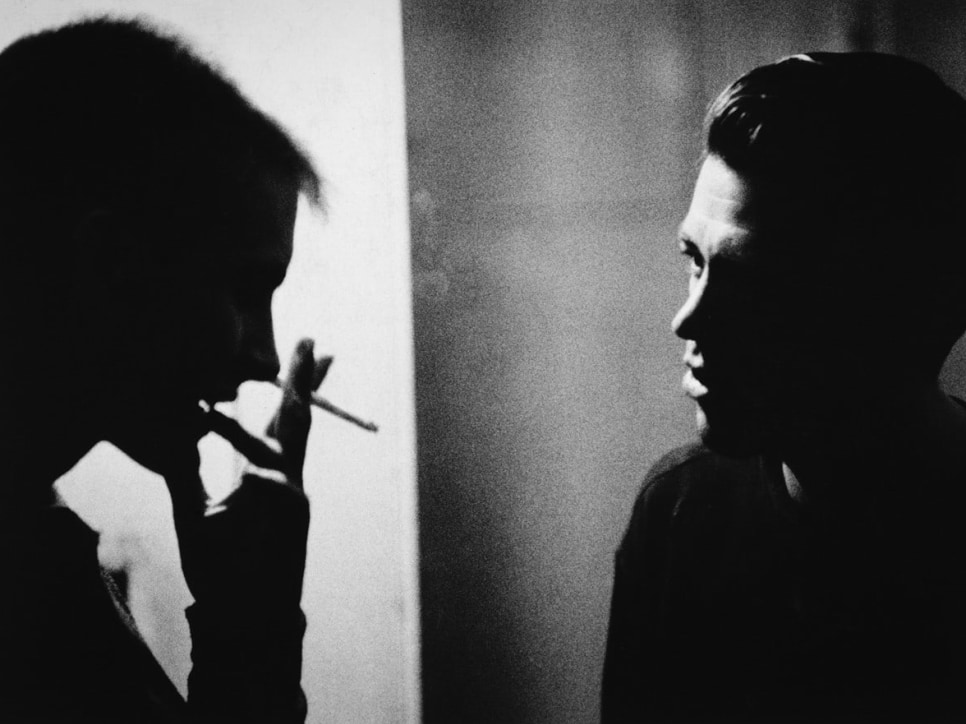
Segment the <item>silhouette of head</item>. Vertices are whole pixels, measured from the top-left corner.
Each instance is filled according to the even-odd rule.
[[[4,341],[4,395],[15,402],[66,380],[75,386],[92,379],[91,405],[114,395],[146,406],[195,405],[199,399],[227,399],[243,379],[274,377],[277,371],[270,307],[272,293],[284,276],[290,256],[296,203],[300,194],[321,205],[321,182],[306,154],[272,119],[252,105],[229,80],[176,39],[141,22],[99,18],[21,38],[0,53],[0,328]]]
[[[689,297],[674,321],[675,332],[687,341],[686,361],[692,369],[684,386],[699,403],[699,423],[707,440],[737,451],[748,451],[806,418],[859,398],[934,381],[950,348],[966,328],[966,286],[958,280],[966,255],[956,209],[966,194],[966,103],[931,71],[916,63],[889,55],[816,53],[796,56],[753,70],[730,85],[710,107],[706,154],[691,208],[681,227],[681,250],[693,260]]]

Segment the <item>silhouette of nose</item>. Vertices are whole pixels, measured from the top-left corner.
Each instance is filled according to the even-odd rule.
[[[250,320],[245,329],[244,346],[244,352],[249,375],[251,379],[266,381],[276,380],[280,372],[281,366],[275,342],[273,321],[270,311],[256,319]]]

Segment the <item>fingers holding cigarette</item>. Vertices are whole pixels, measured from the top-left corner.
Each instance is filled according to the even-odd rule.
[[[326,399],[312,393],[308,398],[311,405],[330,413],[363,429],[372,432],[378,432],[378,427],[375,423],[364,420],[346,411],[330,402]],[[284,383],[280,380],[276,380],[271,383],[280,389],[284,389]]]
[[[210,408],[205,409],[206,428],[226,440],[254,466],[283,473],[287,481],[296,487],[302,487],[302,471],[311,419],[309,398],[313,389],[321,383],[332,360],[331,356],[315,360],[313,353],[314,343],[309,339],[302,339],[296,347],[285,383],[279,383],[284,393],[277,410],[267,427],[264,439],[249,432],[236,420]]]
[[[313,393],[323,382],[333,361],[332,356],[314,357],[314,342],[310,339],[303,339],[297,344],[285,382],[279,379],[270,382],[283,391],[283,398],[265,433],[267,439],[263,440],[248,432],[235,420],[211,408],[206,414],[207,428],[227,441],[254,465],[285,473],[293,484],[300,486],[308,433],[311,422],[310,406],[314,406],[371,432],[377,432],[378,428],[374,423],[363,420]]]
[[[286,382],[278,379],[270,383],[287,393],[293,393],[314,406],[371,432],[378,432],[378,427],[374,423],[363,420],[335,405],[324,398],[314,394],[325,378],[333,361],[332,356],[324,356],[315,361],[312,356],[313,346],[312,340],[304,339],[297,346]]]
[[[247,431],[234,419],[223,414],[212,408],[206,412],[206,418],[210,430],[228,442],[252,464],[262,468],[279,471],[283,471],[285,466],[282,452],[274,446]]]
[[[266,430],[267,437],[278,442],[282,453],[282,471],[295,486],[302,487],[302,474],[311,419],[309,401],[313,388],[321,383],[332,361],[332,357],[314,358],[314,340],[302,338],[296,346],[285,382],[282,383],[283,397],[275,414]]]

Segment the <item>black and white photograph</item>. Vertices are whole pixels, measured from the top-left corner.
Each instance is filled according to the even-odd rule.
[[[966,4],[944,0],[0,0],[0,571],[0,724],[966,724],[966,717],[966,232]]]

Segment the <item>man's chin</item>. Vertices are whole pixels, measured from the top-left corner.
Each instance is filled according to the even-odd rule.
[[[712,451],[728,457],[746,457],[762,452],[765,446],[764,437],[760,432],[757,425],[751,425],[748,421],[737,419],[726,420],[715,416],[711,416],[704,410],[699,405],[696,410],[696,424],[698,434],[703,444]]]

